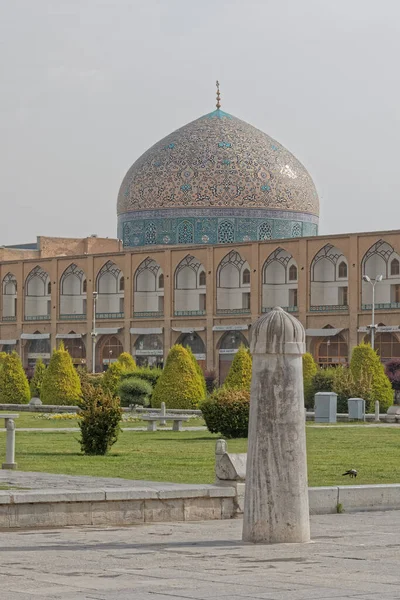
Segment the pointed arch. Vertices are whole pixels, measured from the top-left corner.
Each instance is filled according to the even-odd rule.
[[[362,261],[362,274],[368,276],[373,282],[378,276],[382,276],[382,280],[375,287],[375,306],[378,310],[383,309],[400,308],[400,256],[388,242],[380,239],[369,248],[364,255]],[[363,280],[362,285],[362,310],[371,310],[372,306],[372,286],[367,282]]]
[[[217,269],[217,313],[224,314],[234,313],[243,314],[250,312],[250,292],[249,285],[243,283],[243,272],[246,270],[251,271],[250,266],[244,258],[235,250],[231,250],[220,262]]]
[[[15,275],[10,272],[4,276],[2,283],[2,292],[3,296],[2,309],[2,321],[15,321],[17,312],[17,281]]]
[[[86,319],[86,314],[87,295],[86,290],[86,277],[84,271],[74,263],[71,263],[64,271],[60,279],[60,319],[65,320]]]
[[[37,265],[30,271],[25,280],[25,320],[45,320],[50,319],[51,307],[51,287],[49,292],[49,284],[51,284],[49,274],[41,267]]]
[[[148,256],[142,262],[136,270],[134,277],[134,317],[157,316],[162,316],[164,308],[164,275],[161,267],[154,259]]]
[[[327,244],[315,254],[310,266],[311,282],[311,303],[310,310],[315,312],[334,311],[348,311],[348,262],[342,251],[331,244]]]
[[[262,306],[262,311],[267,312],[276,306],[280,306],[285,310],[289,312],[296,312],[298,307],[297,290],[297,263],[291,254],[282,247],[279,247],[272,252],[263,265],[262,276],[263,285]]]
[[[201,263],[195,256],[189,254],[183,258],[177,266],[175,270],[174,283],[175,281],[174,294],[174,312],[175,316],[184,316],[201,315],[205,314],[206,300],[205,290],[199,290],[201,273],[205,273],[204,267]]]
[[[192,244],[194,241],[194,227],[193,223],[187,220],[183,220],[185,221],[180,222],[178,226],[177,233],[177,244]]]
[[[113,261],[108,260],[101,268],[98,272],[96,279],[96,290],[98,294],[97,298],[96,313],[96,318],[103,319],[124,318],[124,288],[121,289],[121,280],[124,281],[124,276],[122,271]]]

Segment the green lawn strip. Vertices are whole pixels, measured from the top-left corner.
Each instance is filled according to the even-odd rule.
[[[13,414],[19,414],[19,416],[16,420],[16,427],[19,428],[73,428],[78,427],[78,420],[70,418],[65,419],[59,418],[49,419],[41,418],[40,415],[44,413],[36,413],[12,411]],[[205,425],[204,420],[199,417],[191,418],[187,421],[183,423],[183,427],[196,427]],[[137,421],[122,421],[122,427],[147,427],[147,422],[139,420]],[[1,414],[10,414],[10,412],[0,411],[0,427],[4,427],[4,421],[1,423]],[[172,427],[172,421],[167,421],[167,426]],[[159,424],[156,425],[161,427]]]
[[[88,457],[80,454],[79,433],[17,433],[16,446],[16,459],[20,470],[35,471],[132,479],[189,483],[214,483],[215,440],[219,437],[206,432],[124,432],[107,457]],[[309,486],[329,486],[355,484],[400,483],[400,431],[394,428],[310,428],[307,431]],[[247,439],[228,440],[228,447],[230,452],[247,452]],[[342,473],[353,466],[360,472],[356,480],[342,477]],[[5,449],[4,431],[0,435],[0,461]]]

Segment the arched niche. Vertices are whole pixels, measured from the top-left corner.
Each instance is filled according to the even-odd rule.
[[[138,317],[143,316],[163,316],[164,308],[164,274],[159,264],[154,259],[147,257],[139,266],[135,272],[134,283],[134,316]]]
[[[2,321],[15,321],[17,313],[17,281],[15,275],[9,272],[3,279],[2,286]]]
[[[194,256],[188,255],[177,266],[175,271],[174,302],[175,300],[174,312],[175,316],[196,315],[205,315],[206,304],[205,267]]]
[[[217,314],[242,313],[246,314],[250,312],[250,277],[251,270],[249,265],[236,250],[232,250],[221,261],[217,269]]]
[[[121,342],[116,335],[102,335],[97,344],[97,350],[98,360],[100,363],[100,370],[106,370],[111,363],[115,362],[118,358],[123,352],[123,346]]]
[[[156,334],[143,334],[139,335],[134,344],[133,351],[133,355],[138,366],[161,367],[163,366],[163,339],[161,334]]]
[[[96,290],[98,295],[96,302],[96,317],[101,319],[120,318],[124,318],[124,275],[120,268],[112,261],[107,261],[99,271],[96,280]]]
[[[250,347],[248,341],[241,331],[229,330],[222,336],[218,345],[219,361],[219,380],[221,385],[225,380],[228,373],[235,354],[236,354],[240,346]]]
[[[310,310],[315,312],[322,311],[348,311],[348,262],[341,250],[331,244],[327,244],[314,256],[311,266],[311,303]]]
[[[197,332],[194,331],[190,333],[182,333],[177,342],[178,343],[185,347],[189,347],[191,350],[202,369],[205,370],[206,366],[206,347],[204,342],[200,336]]]
[[[375,334],[374,343],[374,347],[380,357],[381,362],[385,363],[389,362],[394,359],[400,359],[400,346],[399,335],[393,332],[383,331],[384,332],[378,330]],[[365,338],[365,343],[371,343],[371,335],[369,333]],[[382,325],[380,324],[378,327]]]
[[[84,271],[73,262],[65,270],[60,279],[60,319],[64,320],[85,319],[86,317],[87,304],[86,283],[86,277]]]
[[[49,275],[42,267],[36,265],[30,272],[26,278],[25,283],[25,320],[45,320],[50,319],[51,311],[51,283]]]
[[[72,361],[75,366],[84,366],[86,363],[86,349],[85,344],[81,336],[77,334],[73,331],[71,331],[59,340],[59,344],[63,342],[65,350],[67,350],[71,357]]]
[[[341,332],[335,335],[320,338],[317,347],[317,361],[320,366],[331,366],[346,365],[349,360],[348,344],[345,335]]]
[[[383,280],[375,285],[375,308],[380,309],[400,308],[400,255],[396,252],[390,244],[381,239],[370,247],[363,257],[362,264],[362,274],[368,276],[373,282],[380,274]],[[362,282],[362,310],[372,310],[372,285],[364,280]]]
[[[298,287],[298,269],[297,264],[292,255],[282,248],[277,248],[268,258],[264,264],[262,274],[263,279],[262,296],[262,309],[264,313],[276,306],[281,306],[284,310],[295,313],[298,309],[298,297],[297,293]]]
[[[23,348],[23,353],[24,363],[27,368],[27,373],[29,377],[32,376],[37,362],[40,358],[46,365],[49,363],[51,356],[51,344],[48,334],[43,334],[39,331],[35,331],[33,335],[38,337],[27,340]]]

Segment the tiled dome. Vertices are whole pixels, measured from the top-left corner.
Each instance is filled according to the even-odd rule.
[[[225,243],[250,240],[315,235],[317,231],[319,208],[318,196],[312,180],[306,169],[289,151],[260,130],[218,109],[184,126],[157,143],[142,155],[131,167],[123,180],[118,197],[119,235],[127,246],[154,244],[202,243]]]

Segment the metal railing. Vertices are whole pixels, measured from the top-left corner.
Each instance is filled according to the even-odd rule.
[[[87,316],[86,314],[78,313],[74,314],[60,314],[59,319],[60,317],[60,320],[72,321],[77,320],[86,320]]]
[[[282,306],[281,308],[285,311],[289,313],[293,313],[298,312],[298,307],[296,306]],[[271,311],[272,309],[273,311],[273,307],[262,307],[262,313],[266,313]]]
[[[159,318],[164,316],[164,315],[163,311],[142,311],[138,312],[134,312],[133,314],[134,318]]]
[[[192,310],[190,311],[174,311],[174,316],[202,316],[206,314],[206,311],[204,310]]]
[[[400,309],[400,302],[390,302],[388,303],[375,303],[375,310],[390,309],[388,310]],[[362,310],[372,310],[372,304],[362,304]]]
[[[344,312],[349,310],[348,305],[312,305],[314,306],[310,306],[310,312]]]
[[[125,315],[124,316],[124,312],[107,312],[105,313],[96,313],[96,319],[123,319]]]
[[[17,316],[3,316],[2,319],[3,322],[15,322],[17,320],[16,317]]]
[[[50,320],[51,316],[49,315],[25,315],[25,320],[28,321],[37,321]]]
[[[218,309],[216,310],[216,314],[250,314],[250,309],[248,308],[236,308],[238,309],[233,308],[230,308],[226,309]]]

